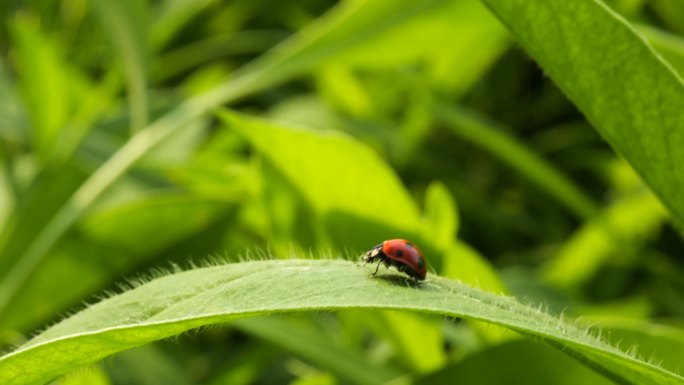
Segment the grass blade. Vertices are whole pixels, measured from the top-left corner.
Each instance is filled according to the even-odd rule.
[[[596,213],[597,207],[593,200],[567,177],[533,152],[500,129],[496,125],[471,111],[453,106],[439,105],[436,111],[446,123],[451,131],[460,137],[473,143],[489,152],[510,167],[514,169],[551,195],[579,217],[590,218]]]
[[[147,90],[148,82],[148,64],[149,50],[147,46],[147,38],[145,18],[146,12],[144,2],[125,0],[113,2],[105,0],[92,0],[105,30],[109,35],[118,51],[119,56],[125,70],[128,93],[128,102],[131,118],[131,132],[135,133],[147,126],[148,122],[149,99]]]

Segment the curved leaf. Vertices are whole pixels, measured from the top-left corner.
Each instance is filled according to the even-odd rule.
[[[627,22],[598,0],[483,0],[511,30],[528,52],[577,106],[617,152],[625,158],[649,185],[680,222],[684,223],[684,174],[680,170],[684,160],[684,120],[680,118],[684,107],[684,83],[672,68]]]
[[[415,283],[393,273],[383,273],[374,279],[368,276],[371,267],[362,268],[349,261],[335,260],[271,260],[238,263],[180,272],[153,280],[134,289],[96,304],[50,328],[15,351],[0,358],[0,383],[31,384],[46,381],[77,367],[89,364],[114,353],[203,326],[250,316],[275,313],[360,308],[405,310],[478,320],[504,326],[550,343],[621,383],[638,384],[684,384],[684,378],[625,353],[597,339],[578,326],[533,307],[521,304],[514,299],[486,292],[431,274],[425,282]]]

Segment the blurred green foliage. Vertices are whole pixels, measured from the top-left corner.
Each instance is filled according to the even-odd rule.
[[[507,22],[515,36],[480,2],[473,0],[404,0],[188,1],[27,0],[0,2],[0,346],[8,349],[107,290],[115,292],[126,278],[148,276],[151,267],[198,263],[213,254],[233,260],[264,251],[285,259],[297,249],[358,255],[386,238],[412,238],[425,252],[433,274],[442,275],[606,325],[610,339],[641,347],[668,370],[682,370],[673,357],[684,349],[684,266],[682,252],[681,147],[668,148],[684,139],[681,119],[668,119],[679,106],[684,58],[684,7],[676,0],[611,0],[605,16],[600,3],[584,0],[602,38],[595,45],[619,41],[630,48],[631,29],[612,28],[613,10],[647,37],[660,56],[644,44],[627,57],[583,57],[575,67],[565,65],[584,49],[581,31],[546,50],[536,49],[532,24]],[[66,376],[60,383],[165,384],[307,384],[395,382],[400,383],[511,383],[611,383],[567,356],[479,323],[387,311],[353,310],[236,323],[125,352],[95,368]],[[347,378],[333,364],[352,354],[361,358]],[[487,2],[504,20],[507,11],[493,0]],[[514,42],[518,38],[544,71]],[[491,362],[507,363],[496,377]],[[614,70],[616,77],[595,77]]]

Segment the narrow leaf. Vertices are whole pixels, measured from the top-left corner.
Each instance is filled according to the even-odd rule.
[[[520,142],[506,133],[503,127],[478,115],[474,112],[461,107],[442,105],[438,105],[437,112],[446,123],[448,128],[456,135],[486,150],[538,186],[577,215],[586,218],[591,217],[597,209],[592,199],[587,195],[569,178]]]
[[[618,153],[626,159],[649,185],[680,222],[684,224],[684,174],[681,169],[684,159],[684,120],[680,117],[684,107],[684,84],[668,63],[622,18],[598,0],[483,0],[509,28],[528,52],[583,113]]]
[[[145,2],[130,0],[109,1],[105,0],[92,0],[100,18],[101,23],[113,42],[125,70],[128,93],[128,104],[131,116],[131,128],[133,133],[143,129],[148,123],[149,98],[147,93],[148,75],[149,49],[147,45],[146,16]]]
[[[98,303],[48,329],[15,351],[0,358],[0,382],[20,385],[44,382],[75,368],[95,362],[112,354],[199,327],[250,316],[276,313],[360,308],[404,310],[484,321],[507,327],[546,342],[583,361],[616,381],[627,384],[684,384],[684,378],[612,347],[576,325],[533,307],[521,304],[514,299],[482,291],[438,276],[430,275],[425,282],[414,283],[392,272],[384,273],[375,278],[369,277],[370,267],[363,268],[349,261],[335,260],[271,260],[230,264],[181,272],[153,280],[134,289]]]

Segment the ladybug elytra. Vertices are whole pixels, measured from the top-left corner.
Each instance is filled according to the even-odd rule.
[[[377,274],[380,264],[384,263],[386,267],[393,266],[402,272],[417,280],[424,280],[426,275],[426,262],[424,257],[420,251],[415,245],[408,241],[403,239],[386,240],[382,243],[375,246],[366,253],[363,258],[364,262],[368,263],[372,263],[378,260],[378,264],[372,276]]]

